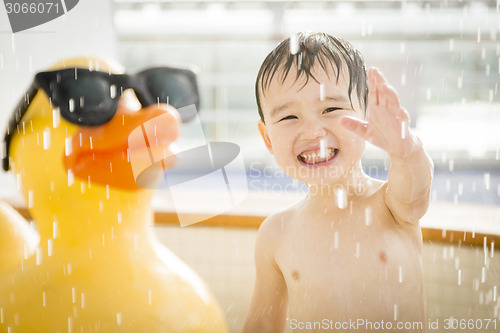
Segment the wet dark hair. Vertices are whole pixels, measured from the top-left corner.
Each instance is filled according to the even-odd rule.
[[[268,88],[277,71],[283,84],[293,65],[297,70],[296,81],[304,74],[306,77],[305,85],[311,77],[319,83],[311,72],[317,60],[321,67],[328,75],[330,67],[336,75],[337,82],[338,82],[343,63],[345,63],[349,73],[349,82],[348,95],[352,106],[351,95],[354,89],[362,107],[366,112],[366,102],[368,90],[367,85],[367,74],[363,58],[360,52],[356,49],[348,42],[342,39],[334,37],[325,33],[307,33],[301,32],[295,35],[298,48],[296,54],[290,52],[291,37],[287,38],[280,43],[265,59],[258,73],[255,85],[255,91],[259,114],[262,121],[264,122],[264,117],[260,101],[260,92],[264,93],[265,89]]]

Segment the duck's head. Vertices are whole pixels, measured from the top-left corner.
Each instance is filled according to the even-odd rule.
[[[121,201],[133,201],[135,196],[145,192],[136,184],[137,170],[133,170],[131,156],[136,159],[141,156],[149,158],[170,155],[169,146],[178,137],[181,121],[193,115],[181,116],[174,106],[181,107],[198,103],[198,94],[194,75],[191,71],[171,68],[154,68],[132,75],[124,75],[122,67],[110,61],[93,58],[73,58],[58,63],[45,72],[38,73],[28,91],[18,104],[10,121],[5,140],[3,168],[14,172],[29,205],[63,205],[86,202],[105,201],[118,194]],[[146,166],[153,163],[152,159],[138,163]],[[163,168],[169,168],[163,161]]]

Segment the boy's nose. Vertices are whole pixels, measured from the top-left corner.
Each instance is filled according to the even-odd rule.
[[[322,123],[318,121],[312,121],[312,120],[304,123],[301,128],[300,135],[300,139],[303,140],[312,140],[325,136],[327,132]]]

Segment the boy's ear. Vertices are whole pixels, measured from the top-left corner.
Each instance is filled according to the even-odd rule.
[[[267,130],[265,123],[261,120],[259,120],[258,125],[260,133],[268,150],[271,154],[273,154],[271,141],[268,135]]]

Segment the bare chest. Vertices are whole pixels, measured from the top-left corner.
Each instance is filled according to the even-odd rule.
[[[362,315],[373,315],[390,319],[401,305],[407,310],[413,305],[406,304],[408,297],[415,300],[422,289],[420,248],[414,230],[405,230],[396,224],[389,212],[376,210],[370,212],[360,209],[334,218],[318,217],[314,220],[294,221],[294,228],[287,233],[286,238],[276,253],[276,261],[282,272],[287,285],[291,312],[332,315],[354,317]],[[308,311],[304,312],[303,308],[306,303]],[[297,218],[308,218],[299,214]]]

